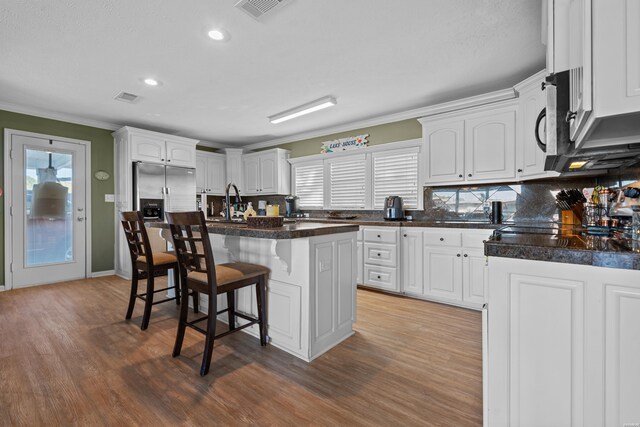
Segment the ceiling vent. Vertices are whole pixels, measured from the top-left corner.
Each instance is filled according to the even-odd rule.
[[[269,12],[271,12],[280,7],[284,4],[288,2],[288,0],[239,0],[235,5],[235,7],[243,11],[256,20],[261,20],[262,17]]]
[[[120,101],[130,103],[134,103],[140,98],[137,95],[129,93],[123,91],[116,95],[114,99]]]

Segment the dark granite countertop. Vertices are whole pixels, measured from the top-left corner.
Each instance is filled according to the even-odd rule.
[[[585,233],[580,229],[550,231],[546,233],[528,232],[499,232],[485,243],[485,255],[490,256],[566,263],[625,269],[640,269],[640,245],[630,239],[591,235]]]
[[[315,218],[301,218],[296,220],[301,223],[314,222],[319,223],[346,224],[350,224],[366,226],[405,227],[423,227],[446,228],[486,229],[497,229],[509,224],[493,224],[489,222],[481,221],[449,221],[445,220],[433,221],[414,220],[410,221],[403,220],[399,221],[387,221],[383,219],[379,219],[357,218],[353,219]]]
[[[282,227],[276,228],[249,228],[246,223],[231,223],[216,221],[211,222],[207,222],[207,229],[209,233],[245,237],[275,239],[293,239],[358,231],[358,226],[354,224],[332,224],[308,222],[285,223]],[[168,228],[167,222],[150,222],[146,223],[147,227],[158,228]]]

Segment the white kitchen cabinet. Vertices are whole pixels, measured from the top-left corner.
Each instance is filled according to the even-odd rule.
[[[426,246],[423,251],[424,281],[424,296],[432,297],[457,302],[462,301],[462,259],[461,248],[434,248]]]
[[[405,294],[417,296],[421,296],[424,294],[423,271],[423,233],[422,229],[414,229],[407,227],[403,227],[401,231],[401,244],[400,257],[402,290]]]
[[[487,112],[465,120],[465,167],[466,179],[470,181],[486,180],[495,181],[515,178],[515,151],[516,139],[515,131],[516,109],[510,108],[496,112]]]
[[[570,113],[573,118],[570,122],[570,136],[578,148],[588,148],[595,145],[602,146],[635,143],[640,137],[640,26],[640,3],[636,0],[615,0],[609,1],[579,0],[549,1],[548,31],[554,42],[547,44],[547,56],[552,62],[549,72],[569,71]]]
[[[431,184],[464,181],[464,120],[457,120],[449,121],[445,120],[442,124],[435,121],[423,126],[423,136],[425,147],[423,157],[425,168],[424,174],[426,182]]]
[[[243,171],[244,191],[247,195],[270,195],[277,194],[284,195],[290,193],[290,166],[287,160],[289,156],[289,151],[281,149],[274,149],[261,152],[243,155],[242,166]]]
[[[363,284],[364,274],[364,244],[362,241],[358,241],[357,244],[357,277],[356,284]]]
[[[637,356],[640,349],[640,271],[626,270],[559,263],[492,257],[489,261],[488,323],[488,374],[485,378],[488,389],[488,425],[533,426],[551,425],[556,426],[618,426],[636,424],[640,418],[640,389],[636,386],[640,381],[640,360]]]
[[[215,195],[224,195],[226,186],[226,159],[225,155],[199,151],[196,157],[196,188],[197,192]]]
[[[133,210],[133,172],[132,163],[137,161],[186,167],[196,167],[196,150],[197,140],[189,139],[131,127],[123,127],[113,133],[115,145],[115,165],[116,173],[114,173],[115,185],[116,212],[114,220],[116,225],[115,248],[115,273],[121,277],[130,278],[131,272],[131,263],[125,235],[122,231],[119,216],[120,212]],[[195,194],[193,194],[193,206],[195,206]]]
[[[541,89],[547,72],[543,70],[515,86],[518,95],[518,104],[516,138],[516,163],[518,179],[529,179],[559,176],[557,172],[544,170],[546,155],[538,145],[534,133],[538,116],[546,106],[546,93]]]
[[[486,284],[488,280],[487,276],[486,259],[482,249],[465,249],[463,252],[462,264],[463,270],[463,289],[462,300],[467,303],[474,304],[481,306],[486,302]]]
[[[363,235],[363,263],[364,275],[362,283],[363,285],[393,292],[400,292],[400,283],[398,269],[398,237],[399,229],[395,227],[361,227]]]
[[[419,119],[423,127],[423,140],[425,147],[423,157],[425,185],[435,185],[469,183],[498,182],[515,179],[516,120],[517,100],[509,100],[491,104]]]
[[[195,148],[196,141],[171,135],[165,135],[160,133],[127,127],[129,134],[128,138],[131,149],[131,160],[144,162],[164,164],[172,166],[189,167],[196,167]]]

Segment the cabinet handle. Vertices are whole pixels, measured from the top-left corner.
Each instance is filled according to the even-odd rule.
[[[407,234],[402,235],[405,237],[407,237]]]
[[[377,235],[378,238],[381,238],[381,235]]]
[[[572,111],[568,111],[566,117],[566,122],[570,122],[570,121],[575,119],[577,115],[577,113]]]
[[[523,169],[518,169],[517,171],[518,173],[522,173],[523,171]]]
[[[442,237],[441,236],[440,241],[444,241],[444,238]]]
[[[464,254],[465,259],[467,256],[468,258],[468,254]]]
[[[170,162],[171,160],[172,159],[167,159],[167,162]]]
[[[377,256],[380,257],[381,255],[382,254],[378,253]]]
[[[457,254],[457,257],[461,257],[461,254]]]
[[[468,174],[468,177],[472,177],[472,174]]]
[[[458,175],[459,178],[463,178],[463,175],[461,174]]]
[[[165,159],[163,158],[161,158],[161,161],[165,161]]]
[[[381,276],[379,275],[376,277],[379,279],[381,279]]]

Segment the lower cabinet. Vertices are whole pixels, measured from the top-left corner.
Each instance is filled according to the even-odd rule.
[[[361,231],[363,238],[362,246],[363,268],[363,280],[358,282],[366,286],[396,293],[400,292],[401,290],[398,268],[398,260],[399,256],[398,245],[398,237],[399,229],[395,227],[361,227]]]
[[[485,289],[488,282],[488,271],[486,257],[482,250],[474,249],[476,250],[465,250],[463,256],[462,261],[463,289],[462,300],[467,303],[481,306],[485,303],[486,295]]]
[[[364,275],[364,266],[363,249],[363,245],[364,245],[362,241],[358,241],[357,244],[357,278],[356,282],[357,284],[361,284],[363,283]]]
[[[424,260],[422,265],[424,268],[424,296],[428,296],[458,302],[462,301],[462,269],[461,248],[437,248],[425,247],[423,253]]]
[[[422,265],[423,259],[423,231],[419,229],[408,229],[406,228],[401,230],[401,247],[400,256],[402,291],[409,295],[418,296],[422,296],[424,292],[423,273],[423,269],[418,267]]]
[[[613,426],[636,425],[640,420],[640,339],[640,271],[616,269],[559,263],[491,257],[489,261],[488,324],[488,369],[485,379],[488,390],[488,426]]]

